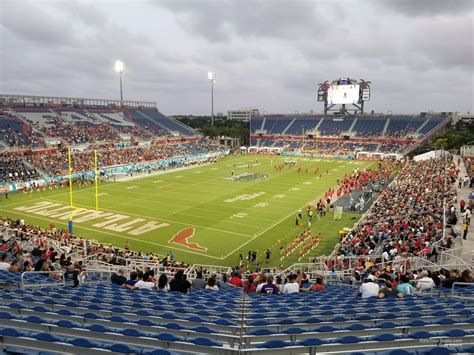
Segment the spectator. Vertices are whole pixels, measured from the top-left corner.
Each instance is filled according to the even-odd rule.
[[[130,279],[126,281],[126,283],[122,286],[129,289],[135,289],[135,286],[138,280],[138,276],[137,272],[134,271],[130,273]]]
[[[196,276],[197,277],[193,280],[192,281],[192,285],[193,289],[204,289],[206,285],[206,282],[203,280],[202,271],[197,271]]]
[[[384,288],[381,289],[378,296],[381,300],[382,299],[389,296],[394,296],[398,298],[403,298],[403,296],[401,292],[400,292],[396,289],[392,287],[392,282],[387,280],[386,279]]]
[[[266,294],[278,294],[279,289],[278,288],[277,286],[273,284],[273,276],[269,276],[267,279],[267,283],[263,285],[261,289],[261,293]],[[297,286],[299,285],[297,284],[296,284]]]
[[[432,278],[430,276],[429,278],[429,273],[426,269],[421,272],[421,276],[423,276],[417,280],[417,285],[416,287],[418,291],[422,291],[434,288],[435,286],[435,284]]]
[[[169,292],[170,288],[169,284],[168,283],[168,278],[166,274],[164,273],[162,274],[161,274],[158,280],[157,289],[160,292]]]
[[[112,274],[111,277],[111,282],[120,286],[121,286],[127,282],[126,276],[125,278],[124,275],[124,271],[120,269],[117,272]]]
[[[134,284],[135,288],[142,289],[146,289],[151,290],[155,288],[155,284],[154,283],[149,281],[149,273],[147,272],[143,274],[142,279],[141,279]]]
[[[414,287],[408,282],[410,281],[407,275],[402,275],[400,279],[401,279],[401,283],[397,286],[396,290],[402,294],[404,296],[410,295],[414,295],[415,291]]]
[[[189,292],[191,287],[191,283],[184,278],[184,271],[180,270],[176,272],[176,273],[173,280],[170,283],[170,291],[173,292],[180,292],[185,294]]]
[[[244,292],[247,293],[255,293],[256,291],[256,287],[253,276],[251,275],[250,274],[245,282],[244,287]]]
[[[205,285],[205,289],[214,291],[218,291],[219,289],[219,288],[216,283],[216,276],[214,275],[210,277],[206,286]]]
[[[374,275],[369,275],[367,278],[366,282],[364,283],[360,286],[358,296],[359,294],[362,298],[377,297],[378,297],[380,289],[378,284],[374,282],[376,281],[376,279]]]
[[[299,288],[299,284],[295,281],[295,276],[292,274],[291,274],[287,276],[288,282],[284,285],[283,290],[283,294],[295,293],[299,292],[300,286]]]
[[[0,267],[0,271],[9,271],[10,269],[10,262],[9,264],[6,260],[7,258],[7,254],[2,254],[1,256]]]

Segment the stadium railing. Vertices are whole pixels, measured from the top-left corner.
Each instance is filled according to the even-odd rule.
[[[65,286],[66,284],[65,271],[52,271],[60,277],[48,277],[53,272],[49,271],[26,271],[21,274],[20,278],[20,282],[19,284],[21,289],[30,288],[40,288],[50,286]],[[31,275],[42,275],[43,280],[34,276],[34,281],[28,281]]]

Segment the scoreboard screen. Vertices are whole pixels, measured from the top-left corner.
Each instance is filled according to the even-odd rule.
[[[328,89],[327,94],[327,98],[328,104],[355,104],[359,103],[360,99],[360,86],[357,84],[351,84],[349,85],[331,85]]]

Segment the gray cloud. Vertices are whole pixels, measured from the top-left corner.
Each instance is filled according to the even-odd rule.
[[[7,93],[118,98],[118,77],[113,68],[114,60],[119,59],[125,61],[124,94],[126,99],[157,101],[161,110],[167,114],[186,113],[205,114],[210,112],[210,86],[206,76],[209,70],[218,73],[215,88],[215,112],[245,107],[257,107],[267,112],[322,111],[322,106],[315,101],[316,83],[345,76],[373,80],[373,94],[366,108],[381,112],[418,112],[430,109],[442,111],[472,111],[473,71],[473,13],[467,2],[461,1],[448,5],[435,1],[429,9],[412,4],[426,1],[349,1],[345,0],[317,1],[184,0],[140,1],[44,0],[40,2],[23,0],[5,0],[0,2],[0,91]]]
[[[377,5],[382,6],[408,16],[417,17],[423,17],[444,16],[468,12],[472,12],[474,5],[473,0],[395,0],[397,1],[389,0],[376,0]]]
[[[313,35],[322,34],[327,30],[333,15],[333,8],[325,9],[320,6],[314,6],[314,2],[305,0],[297,0],[289,2],[284,0],[269,1],[265,0],[244,0],[240,1],[226,0],[213,1],[203,0],[190,1],[184,0],[165,0],[154,3],[160,7],[165,8],[175,15],[180,25],[191,33],[200,35],[210,41],[222,41],[229,40],[235,37],[260,37],[277,39],[288,38],[308,37]]]

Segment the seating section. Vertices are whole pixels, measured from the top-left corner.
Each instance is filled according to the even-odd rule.
[[[319,131],[321,135],[326,136],[340,136],[344,132],[348,131],[353,123],[353,118],[334,118],[326,117],[321,123],[319,127]]]
[[[458,350],[468,351],[474,344],[474,303],[470,300],[420,296],[401,299],[358,299],[355,290],[346,286],[328,286],[325,292],[298,293],[280,296],[254,294],[250,296],[241,294],[241,290],[232,288],[219,291],[198,290],[189,295],[142,290],[131,291],[112,285],[82,285],[76,288],[52,287],[38,289],[14,290],[0,294],[0,333],[3,338],[3,347],[58,352],[68,350],[72,352],[102,352],[108,350],[125,353],[195,353],[246,354],[269,353],[318,353],[370,351],[394,351],[401,348],[407,351],[431,351],[435,345],[449,342]]]
[[[321,119],[319,117],[311,118],[306,118],[302,117],[302,118],[295,119],[291,125],[288,129],[286,133],[288,135],[301,135],[303,131],[304,132],[309,132],[314,130],[318,124]]]
[[[167,117],[158,111],[151,109],[149,110],[140,110],[141,113],[154,122],[163,128],[171,132],[177,132],[184,136],[194,136],[198,134],[191,128],[184,125],[173,119]]]
[[[319,147],[314,148],[322,153],[337,154],[353,154],[356,150],[370,152],[393,153],[400,153],[420,140],[425,139],[446,123],[446,117],[438,116],[413,116],[409,115],[391,116],[370,115],[337,117],[333,116],[318,116],[266,115],[265,117],[259,116],[252,117],[250,122],[251,136],[251,146],[282,148],[293,150],[307,150],[312,147],[313,143],[305,144],[303,140],[298,141],[281,139],[287,136],[306,136],[315,133],[320,141]],[[258,138],[274,141],[274,145],[267,141],[263,144],[257,141]],[[325,150],[326,145],[330,151]],[[264,128],[262,133],[262,123]],[[341,142],[345,139],[350,140]]]
[[[9,155],[0,154],[0,183],[10,183],[20,181],[34,180],[40,177],[39,172],[34,168],[28,166],[15,154],[7,154]]]
[[[371,117],[359,117],[354,125],[353,130],[357,132],[357,136],[362,137],[374,137],[381,136],[384,128],[386,124],[387,120],[378,118],[373,120]]]
[[[40,143],[40,138],[32,133],[30,128],[28,127],[16,118],[9,115],[8,113],[0,111],[0,141],[3,141],[7,146],[11,147],[38,146]]]
[[[98,109],[86,108],[82,109],[66,108],[7,108],[0,112],[0,139],[10,146],[44,146],[46,138],[58,138],[68,143],[79,144],[102,142],[121,142],[126,135],[136,141],[149,140],[155,137],[180,136],[190,137],[200,135],[192,129],[172,119],[165,116],[155,109],[140,110],[136,109],[115,110],[111,109]]]

